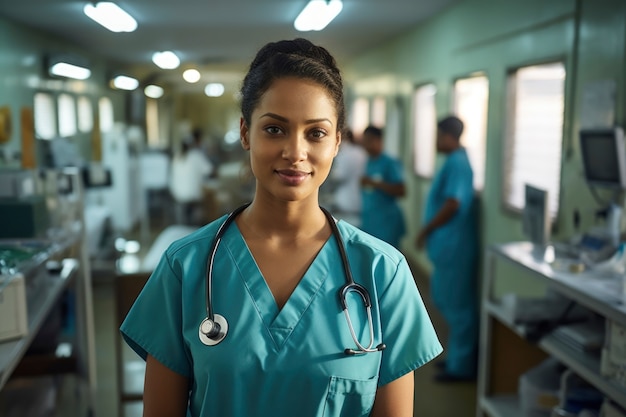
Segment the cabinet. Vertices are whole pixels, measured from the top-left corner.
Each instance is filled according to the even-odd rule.
[[[59,174],[67,184],[65,195],[56,198],[52,206],[59,212],[50,214],[54,220],[45,238],[9,239],[0,240],[0,248],[5,252],[0,275],[0,297],[5,296],[4,291],[18,282],[23,286],[23,299],[13,300],[12,306],[25,304],[26,318],[25,331],[0,340],[0,405],[13,410],[25,409],[33,399],[21,399],[11,393],[12,383],[19,379],[34,379],[40,376],[75,374],[80,382],[78,394],[82,396],[80,403],[88,415],[93,414],[93,401],[96,386],[95,363],[95,347],[89,259],[84,237],[83,201],[82,184],[77,170],[67,170]],[[58,307],[65,297],[72,302],[66,302],[72,322],[70,331],[54,333],[54,337],[50,337],[50,328],[58,325]],[[43,339],[45,349],[34,349],[35,345]]]
[[[477,416],[502,417],[516,417],[522,415],[517,390],[519,376],[550,355],[603,393],[607,398],[626,409],[626,387],[601,375],[601,359],[599,353],[589,353],[573,348],[552,333],[548,333],[535,344],[526,339],[526,328],[513,322],[502,301],[503,286],[500,281],[507,277],[501,271],[503,265],[516,273],[517,284],[511,285],[519,290],[534,285],[538,292],[545,290],[555,292],[613,323],[626,327],[626,307],[623,302],[621,276],[615,273],[587,271],[571,273],[569,268],[556,268],[546,260],[544,251],[528,242],[515,242],[488,247],[485,257],[485,267],[482,285],[481,324]]]

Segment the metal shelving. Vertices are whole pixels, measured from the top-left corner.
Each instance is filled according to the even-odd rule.
[[[483,299],[481,317],[481,345],[478,388],[478,416],[509,417],[520,415],[519,399],[515,393],[508,395],[491,395],[493,388],[489,379],[491,374],[491,356],[493,324],[495,320],[514,332],[520,339],[520,348],[526,336],[526,327],[512,323],[502,306],[492,296],[492,290],[495,279],[495,262],[502,260],[510,262],[524,269],[532,276],[546,283],[550,289],[559,293],[609,320],[613,320],[623,325],[626,323],[626,308],[620,299],[620,292],[613,292],[606,290],[612,283],[606,275],[594,276],[593,270],[577,274],[552,270],[549,264],[536,255],[538,251],[530,243],[520,242],[491,247],[488,251],[483,287]],[[537,347],[560,362],[621,406],[626,408],[626,388],[621,385],[602,376],[600,370],[600,355],[577,350],[553,335],[548,333],[536,343]]]

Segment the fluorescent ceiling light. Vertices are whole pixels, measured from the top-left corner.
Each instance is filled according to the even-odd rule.
[[[200,72],[198,70],[194,69],[188,69],[183,72],[183,76],[184,80],[190,83],[194,83],[200,80],[201,76]]]
[[[52,75],[70,78],[81,80],[84,80],[90,77],[91,73],[89,69],[75,65],[63,62],[58,62],[51,66],[49,71]]]
[[[121,75],[117,76],[113,80],[113,84],[115,88],[126,90],[134,90],[138,87],[139,83],[137,79],[130,77]]]
[[[137,23],[135,19],[114,3],[110,2],[98,2],[95,6],[92,4],[86,4],[83,9],[85,14],[92,19],[112,32],[133,32],[137,27]]]
[[[159,67],[163,69],[173,69],[177,68],[180,64],[180,60],[173,51],[164,51],[162,52],[155,52],[152,57],[153,62]]]
[[[223,95],[224,91],[224,85],[220,83],[211,83],[207,84],[204,91],[207,96],[212,97],[219,97]]]
[[[294,23],[295,29],[299,31],[319,31],[323,29],[341,12],[343,5],[341,0],[310,0],[309,2],[297,17]]]
[[[155,85],[149,85],[145,87],[144,91],[145,95],[151,98],[156,99],[160,98],[164,93],[164,91],[162,87]]]

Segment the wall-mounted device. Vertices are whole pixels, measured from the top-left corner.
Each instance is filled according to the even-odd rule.
[[[615,126],[610,128],[594,129],[584,129],[579,132],[581,150],[585,179],[589,187],[611,190],[617,193],[623,192],[626,188],[626,146],[622,127]],[[606,239],[614,249],[619,245],[621,232],[620,228],[621,222],[622,208],[615,195],[606,209]]]
[[[523,231],[529,241],[541,248],[548,244],[550,237],[550,220],[548,202],[548,191],[538,188],[529,184],[525,184],[525,203],[522,216],[522,221]]]
[[[624,134],[621,127],[611,127],[613,128],[595,129],[586,129],[579,132],[582,159],[583,163],[585,179],[589,186],[622,190],[626,189],[626,148],[624,140]]]

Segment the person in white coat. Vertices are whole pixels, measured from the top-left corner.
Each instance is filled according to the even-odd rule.
[[[360,181],[364,174],[368,156],[366,151],[360,144],[356,143],[353,135],[351,131],[347,131],[340,146],[338,154],[335,158],[331,172],[330,179],[335,185],[335,189],[333,195],[333,201],[334,207],[333,213],[337,218],[341,218],[355,226],[359,227],[361,223],[362,198]]]
[[[200,211],[203,192],[203,182],[212,173],[213,167],[211,163],[200,148],[186,141],[182,143],[182,152],[175,156],[172,162],[172,169],[169,186],[170,192],[176,203],[176,222],[179,224],[186,224],[190,225],[198,223],[198,212]]]

